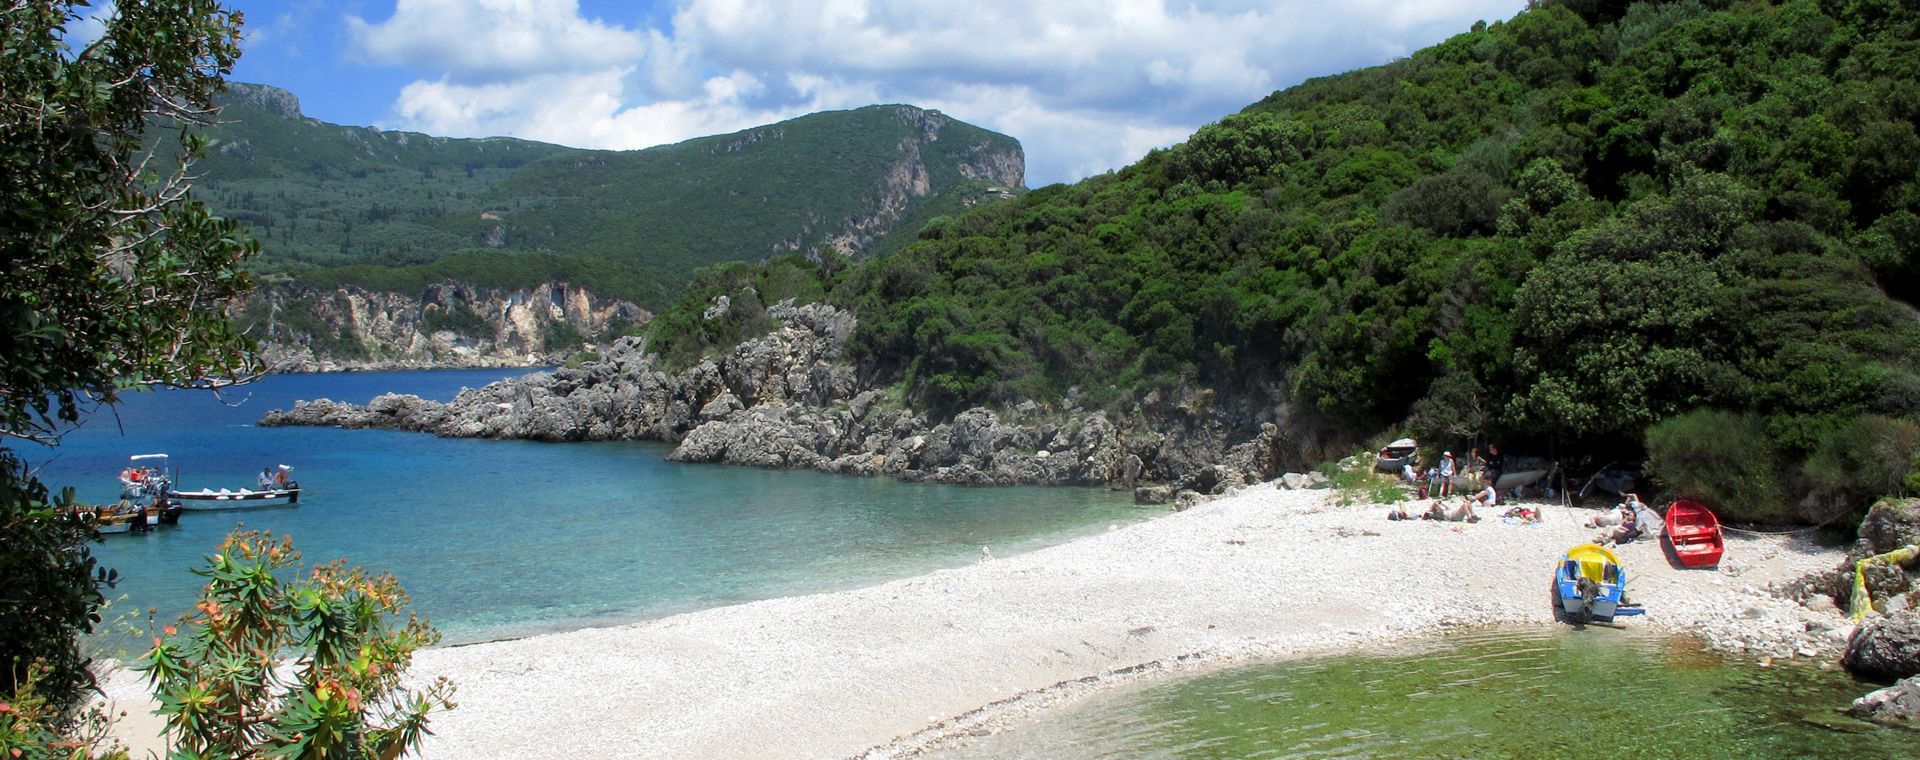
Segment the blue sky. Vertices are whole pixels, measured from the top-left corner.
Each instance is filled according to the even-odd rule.
[[[509,135],[583,147],[632,149],[736,130],[821,110],[903,101],[1018,137],[1027,150],[1029,186],[1072,180],[1118,168],[1270,93],[1307,78],[1385,62],[1465,30],[1475,20],[1507,19],[1524,7],[1524,0],[1191,1],[1139,0],[656,0],[236,0],[229,4],[246,15],[246,51],[232,78],[284,87],[299,96],[307,115],[329,121],[458,136]]]

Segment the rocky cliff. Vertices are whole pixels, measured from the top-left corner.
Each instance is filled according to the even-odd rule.
[[[825,243],[840,253],[856,256],[872,249],[877,240],[893,232],[913,205],[942,188],[929,165],[948,166],[966,180],[989,183],[998,187],[1023,187],[1024,178],[1024,153],[1018,142],[941,141],[942,131],[956,122],[939,112],[901,105],[888,107],[899,121],[913,131],[898,142],[897,157],[879,179],[870,207],[840,219],[808,219],[796,237],[781,241],[776,250],[803,251],[804,241],[824,235]]]
[[[263,357],[275,373],[371,369],[529,366],[553,362],[557,356],[577,350],[583,342],[625,326],[645,323],[652,315],[629,302],[598,298],[585,289],[551,281],[529,289],[488,289],[459,283],[433,284],[416,295],[371,291],[352,286],[329,290],[292,285],[262,289],[238,308],[238,321],[261,340]]]
[[[260,424],[398,428],[456,437],[518,438],[550,441],[655,440],[678,443],[671,460],[725,463],[968,484],[1103,484],[1128,487],[1142,480],[1173,483],[1146,496],[1158,501],[1180,490],[1213,493],[1274,476],[1298,459],[1310,425],[1285,426],[1244,409],[1216,408],[1205,393],[1175,404],[1149,400],[1118,422],[1106,411],[1023,403],[1008,409],[971,408],[942,419],[904,407],[891,386],[866,387],[846,357],[846,342],[856,326],[852,314],[823,304],[798,306],[782,301],[767,312],[782,323],[778,329],[678,373],[666,372],[638,338],[621,338],[596,361],[469,390],[447,403],[388,394],[362,406],[322,399],[267,413]]]

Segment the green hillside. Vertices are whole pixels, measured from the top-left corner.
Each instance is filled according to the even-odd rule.
[[[1273,386],[1355,438],[1406,430],[1434,443],[1506,438],[1534,450],[1636,456],[1651,442],[1654,468],[1676,487],[1692,472],[1707,491],[1744,478],[1769,485],[1741,496],[1740,511],[1760,517],[1857,505],[1873,493],[1920,489],[1920,330],[1920,39],[1920,15],[1904,4],[1858,1],[1613,3],[1551,1],[1384,66],[1311,81],[1272,96],[1120,171],[929,224],[917,246],[810,286],[859,312],[862,361],[896,372],[910,398],[935,408],[1080,394],[1125,416],[1138,400],[1212,390],[1224,397],[1261,398]]]
[[[222,124],[205,132],[211,144],[195,192],[218,213],[243,221],[263,243],[259,269],[315,284],[349,283],[402,290],[449,278],[510,287],[558,276],[591,283],[599,291],[657,307],[697,267],[828,246],[859,252],[878,246],[900,218],[912,216],[923,203],[952,205],[950,196],[983,195],[989,185],[1019,185],[1023,160],[1016,140],[905,105],[816,114],[742,132],[641,151],[586,151],[509,138],[457,139],[329,124],[301,116],[292,95],[272,88],[236,83],[224,100]]]

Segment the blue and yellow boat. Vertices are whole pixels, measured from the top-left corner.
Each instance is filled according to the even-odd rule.
[[[1610,623],[1617,617],[1644,614],[1644,608],[1626,601],[1625,590],[1627,574],[1623,564],[1611,550],[1595,544],[1582,544],[1568,550],[1563,560],[1557,565],[1554,587],[1555,618],[1579,625],[1593,622]]]

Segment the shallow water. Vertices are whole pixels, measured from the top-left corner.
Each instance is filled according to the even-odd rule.
[[[206,393],[170,392],[134,395],[112,416],[98,416],[53,451],[25,451],[50,485],[73,485],[84,501],[102,502],[118,497],[117,475],[132,453],[169,453],[185,488],[251,487],[261,466],[290,463],[305,492],[298,508],[184,514],[179,526],[154,533],[106,536],[94,551],[125,578],[109,595],[114,641],[126,641],[152,610],[165,623],[191,605],[200,584],[187,570],[236,526],[289,533],[311,563],[339,558],[394,574],[451,643],[635,620],[749,600],[854,587],[973,561],[984,544],[1000,555],[1059,541],[1153,514],[1130,505],[1130,495],[1097,489],[954,487],[798,472],[666,463],[667,446],[639,443],[544,443],[448,439],[395,431],[253,427],[263,412],[320,396],[360,403],[389,390],[448,400],[461,389],[522,372],[495,370],[274,376],[220,402]]]
[[[1846,717],[1845,705],[1876,686],[1807,665],[1762,666],[1706,651],[1692,639],[1640,631],[1540,629],[1480,631],[1386,652],[1240,668],[1179,681],[1120,689],[1035,717],[937,756],[953,758],[1313,758],[1382,757],[1556,758],[1569,757],[1676,758],[1909,758],[1920,756],[1920,732],[1878,726]]]

